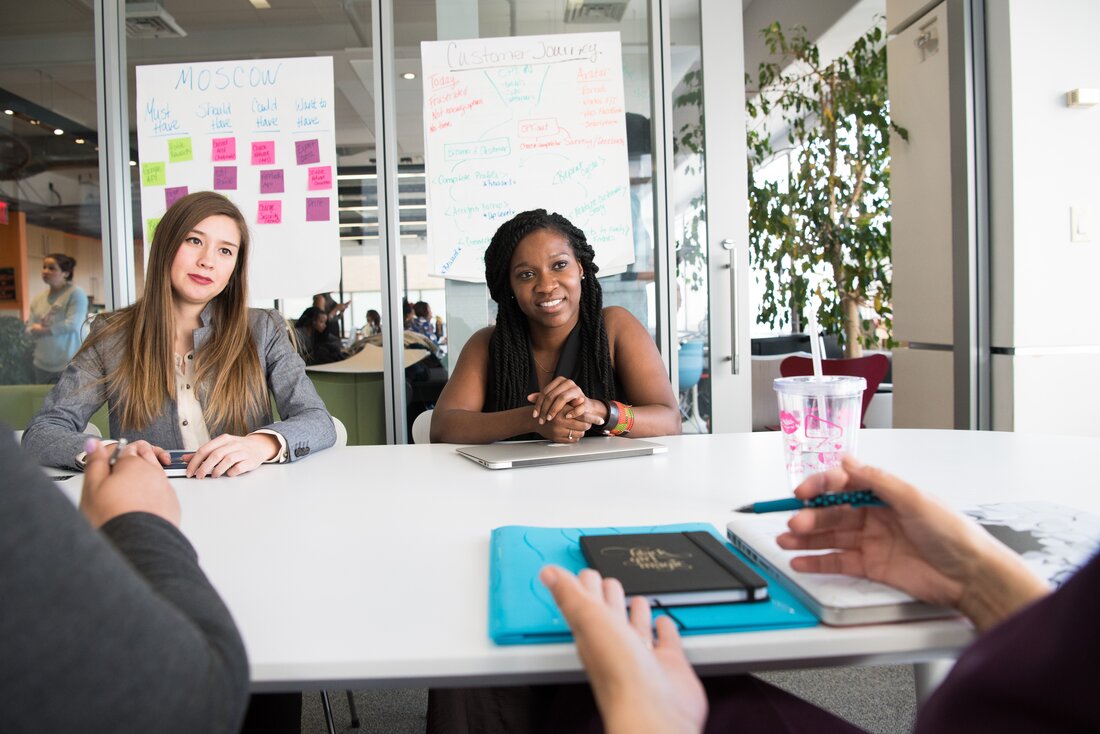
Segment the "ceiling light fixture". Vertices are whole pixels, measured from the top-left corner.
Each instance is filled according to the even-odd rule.
[[[249,0],[255,9],[270,9],[271,7],[267,0]]]
[[[35,125],[36,126],[40,124],[38,120],[34,119],[30,119],[29,122],[31,125]]]
[[[60,128],[55,128],[53,132],[54,132],[55,135],[59,136],[64,134],[64,130]]]
[[[11,109],[5,109],[3,114],[10,115],[8,116],[14,115],[14,111]]]
[[[77,144],[83,144],[87,141],[83,138],[77,137],[74,142]]]
[[[136,161],[130,159],[129,164],[132,167],[136,167],[137,164]]]
[[[403,79],[410,80],[412,80],[416,78],[416,74],[412,72],[406,72],[401,75]]]

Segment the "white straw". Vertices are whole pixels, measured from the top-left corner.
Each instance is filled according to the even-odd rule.
[[[822,362],[820,342],[820,333],[819,326],[817,321],[815,309],[811,306],[808,325],[814,374],[816,378],[822,378]]]

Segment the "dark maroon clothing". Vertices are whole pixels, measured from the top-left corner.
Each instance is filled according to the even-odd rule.
[[[1099,554],[1057,591],[990,630],[967,649],[945,681],[920,710],[916,728],[917,734],[992,731],[1002,734],[1016,732],[1100,732],[1100,558]]]

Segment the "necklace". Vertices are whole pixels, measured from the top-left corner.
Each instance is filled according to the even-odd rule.
[[[538,367],[544,372],[548,374],[553,374],[554,370],[548,369],[541,364],[535,357],[533,351],[531,354],[532,359],[535,363],[537,367]]]

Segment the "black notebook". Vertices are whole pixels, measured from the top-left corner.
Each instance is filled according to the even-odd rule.
[[[613,577],[621,582],[628,597],[642,596],[655,606],[681,606],[766,600],[768,596],[767,582],[732,553],[710,532],[691,532],[614,535],[587,535],[580,538],[581,549],[589,565],[606,577]]]

